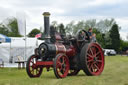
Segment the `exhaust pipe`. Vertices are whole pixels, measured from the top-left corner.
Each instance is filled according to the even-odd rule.
[[[45,12],[43,13],[44,19],[44,34],[45,42],[50,43],[50,37],[51,39],[50,34],[50,24],[49,26],[50,18],[49,20],[50,13],[49,12]]]

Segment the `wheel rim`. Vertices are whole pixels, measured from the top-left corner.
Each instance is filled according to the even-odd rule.
[[[57,75],[61,78],[63,78],[67,76],[69,69],[69,62],[68,58],[64,55],[60,55],[57,59],[56,64],[56,69]]]
[[[104,67],[104,56],[101,48],[98,44],[94,43],[93,42],[90,46],[89,44],[89,47],[87,51],[87,56],[86,61],[88,62],[86,62],[89,72],[94,75],[98,75],[103,71]]]
[[[35,57],[37,56],[32,56],[30,60],[29,61],[29,71],[33,78],[34,77],[39,77],[42,71],[42,68],[36,65],[37,58]]]

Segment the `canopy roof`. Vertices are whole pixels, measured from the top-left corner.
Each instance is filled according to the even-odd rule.
[[[6,35],[0,34],[0,43],[7,43],[11,42],[11,38],[7,37]]]

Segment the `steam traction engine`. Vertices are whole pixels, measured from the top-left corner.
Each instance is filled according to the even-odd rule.
[[[43,13],[44,17],[44,39],[45,41],[39,45],[40,46],[36,49],[35,50],[35,54],[31,56],[30,57],[27,62],[26,67],[27,75],[28,73],[29,77],[40,77],[41,74],[43,70],[43,68],[46,68],[48,72],[52,66],[53,70],[54,69],[55,76],[58,78],[63,78],[67,76],[67,75],[71,76],[73,75],[77,75],[80,70],[83,70],[86,74],[87,75],[92,76],[96,76],[101,74],[104,68],[104,55],[102,49],[98,43],[90,42],[90,39],[87,32],[85,30],[81,30],[75,35],[77,36],[73,36],[67,37],[69,36],[62,37],[61,35],[57,35],[56,33],[51,34],[49,23],[49,18],[50,14],[49,12],[45,12]]]

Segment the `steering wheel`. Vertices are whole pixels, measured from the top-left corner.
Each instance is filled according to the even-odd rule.
[[[80,41],[89,41],[90,39],[89,35],[88,34],[85,30],[79,30],[77,33],[77,40]]]
[[[76,36],[77,42],[78,49],[79,48],[81,48],[85,42],[90,42],[90,38],[87,32],[88,31],[86,31],[83,29],[78,31]]]

